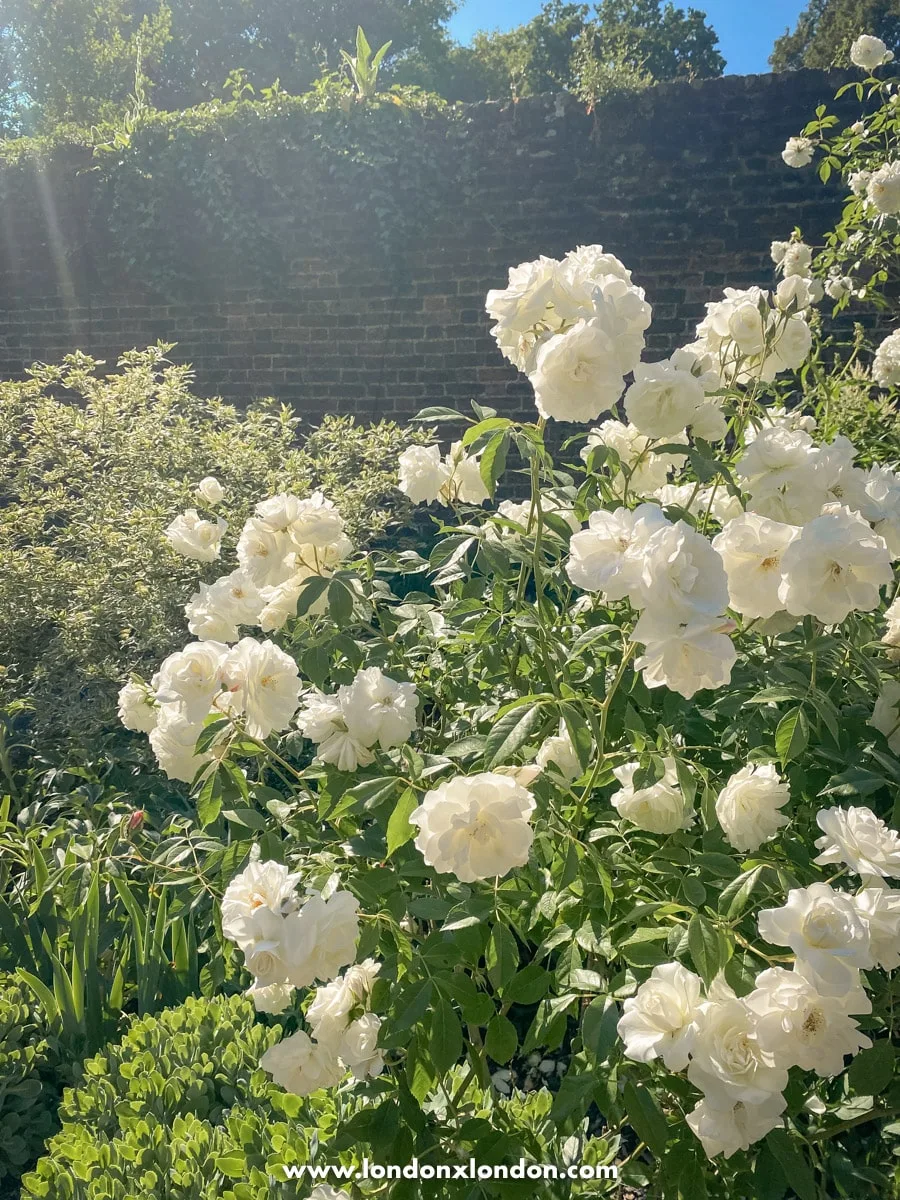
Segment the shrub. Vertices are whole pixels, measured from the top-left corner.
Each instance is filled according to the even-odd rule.
[[[0,1145],[0,1196],[5,1195],[5,1188],[31,1166],[39,1154],[42,1144],[56,1126],[55,1113],[58,1097],[54,1083],[55,1052],[33,999],[12,977],[1,975],[0,980]]]
[[[196,502],[193,489],[202,477],[215,474],[227,491],[219,510],[232,526],[245,520],[254,494],[288,488],[304,493],[323,486],[344,510],[352,538],[375,538],[405,506],[387,466],[399,448],[418,438],[387,422],[363,429],[348,419],[327,419],[304,446],[298,439],[298,418],[273,402],[259,403],[242,412],[217,400],[202,400],[190,392],[191,371],[165,361],[166,346],[125,354],[118,373],[102,375],[97,362],[77,353],[58,366],[34,366],[27,381],[0,383],[0,661],[5,671],[2,696],[30,702],[35,734],[45,752],[69,738],[96,751],[96,739],[114,723],[115,691],[131,670],[139,671],[175,646],[184,621],[181,596],[195,589],[204,567],[177,556],[160,533],[180,510]]]
[[[156,1016],[134,1021],[120,1043],[108,1047],[77,1070],[78,1082],[64,1093],[59,1112],[62,1130],[49,1141],[46,1155],[24,1179],[22,1196],[77,1200],[142,1200],[149,1196],[165,1196],[173,1200],[204,1200],[226,1195],[237,1200],[255,1193],[222,1191],[230,1175],[258,1186],[259,1178],[251,1179],[252,1168],[261,1166],[280,1138],[303,1151],[303,1136],[289,1118],[270,1117],[275,1090],[258,1066],[259,1056],[278,1038],[279,1028],[253,1024],[253,1006],[240,996],[207,1000],[193,998]],[[299,1101],[285,1106],[295,1115],[302,1109]]]

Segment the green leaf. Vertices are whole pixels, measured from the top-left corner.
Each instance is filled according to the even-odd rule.
[[[485,953],[485,962],[489,979],[494,988],[499,990],[512,978],[516,971],[519,961],[519,952],[516,938],[506,925],[497,922],[492,928]]]
[[[420,410],[410,421],[418,423],[466,422],[471,420],[456,410],[443,406],[431,406]]]
[[[624,1102],[629,1121],[637,1134],[659,1159],[664,1156],[668,1139],[668,1128],[666,1119],[651,1092],[645,1087],[637,1087],[629,1079],[625,1084],[623,1094]]]
[[[439,996],[434,1007],[431,1024],[430,1054],[435,1069],[442,1074],[449,1070],[459,1059],[463,1050],[463,1042],[462,1031],[459,1019],[454,1008],[443,996]]]
[[[763,873],[767,868],[763,865],[752,869],[739,875],[725,886],[719,895],[718,906],[719,912],[723,914],[727,920],[731,920],[741,915],[747,906],[751,895],[761,882]]]
[[[582,1019],[582,1040],[585,1047],[600,1065],[605,1063],[618,1041],[617,1026],[620,1015],[619,1007],[609,996],[595,998],[585,1010]]]
[[[852,1060],[848,1074],[848,1080],[852,1088],[858,1095],[873,1096],[878,1094],[888,1087],[893,1079],[896,1055],[894,1046],[888,1039],[881,1039],[873,1044],[871,1048],[863,1050]]]
[[[353,594],[344,581],[334,577],[328,584],[328,602],[330,615],[336,624],[343,626],[349,623],[353,617],[354,599]]]
[[[490,496],[493,497],[497,482],[505,470],[509,443],[509,434],[504,432],[494,435],[486,445],[479,461],[479,469],[482,480]]]
[[[196,798],[196,809],[201,828],[205,828],[215,822],[222,809],[225,793],[225,782],[228,776],[220,764],[206,777]]]
[[[509,1019],[498,1013],[488,1024],[485,1039],[485,1050],[488,1055],[497,1062],[502,1064],[508,1062],[515,1052],[518,1044],[518,1037],[515,1027]]]
[[[549,972],[535,963],[531,963],[515,974],[504,988],[502,992],[504,1001],[511,1001],[524,1004],[534,1003],[543,998],[549,988],[551,977]]]
[[[688,926],[688,948],[696,971],[708,986],[724,964],[724,957],[721,953],[721,947],[719,933],[707,919],[699,914],[694,914]]]
[[[296,613],[298,617],[305,615],[310,609],[323,595],[328,588],[330,583],[329,578],[320,576],[312,576],[304,582],[298,596]]]
[[[813,1172],[805,1157],[794,1145],[787,1131],[778,1127],[766,1136],[765,1143],[779,1164],[790,1186],[801,1200],[817,1200],[818,1193]]]
[[[541,705],[537,704],[516,708],[508,712],[496,721],[486,739],[485,748],[485,766],[488,771],[495,766],[507,764],[520,747],[525,744],[540,722],[542,717]]]
[[[387,824],[387,854],[388,858],[398,849],[414,837],[416,833],[416,827],[410,824],[409,819],[410,815],[418,805],[418,796],[412,788],[406,788],[396,803]]]
[[[775,748],[783,766],[799,756],[806,749],[809,739],[809,731],[808,720],[802,708],[798,706],[787,713],[778,724],[775,735]]]

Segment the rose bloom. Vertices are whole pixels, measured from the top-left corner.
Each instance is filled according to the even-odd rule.
[[[836,624],[844,620],[851,611],[869,611],[879,605],[881,588],[892,582],[893,576],[890,553],[884,540],[873,532],[866,521],[846,507],[834,506],[834,510],[826,513],[807,524],[784,552],[782,562],[784,577],[778,593],[784,608],[795,615],[811,614],[827,624]]]
[[[678,782],[674,759],[667,757],[663,758],[664,777],[646,787],[635,789],[633,785],[634,776],[639,769],[639,763],[635,762],[624,764],[613,769],[615,775],[623,787],[611,796],[610,802],[620,815],[646,831],[661,834],[669,834],[690,826],[694,819],[694,813],[688,806]]]
[[[721,1153],[726,1159],[739,1151],[748,1149],[772,1130],[782,1126],[787,1100],[779,1093],[768,1093],[763,1100],[750,1104],[734,1099],[726,1091],[714,1091],[706,1095],[686,1118],[686,1122],[699,1139],[708,1158],[712,1159]]]
[[[200,726],[191,722],[176,705],[161,705],[156,725],[149,735],[149,742],[159,765],[168,778],[191,784],[200,768],[211,760],[211,753],[196,754],[196,745],[200,730]]]
[[[333,1051],[312,1041],[305,1032],[299,1031],[269,1048],[260,1058],[260,1065],[281,1088],[298,1096],[310,1095],[321,1088],[335,1087],[341,1080],[345,1072]]]
[[[414,684],[406,682],[400,683],[387,676],[377,667],[360,670],[346,691],[342,688],[341,708],[347,728],[352,736],[368,748],[376,743],[384,750],[406,743],[417,725],[416,713],[419,700]]]
[[[211,704],[222,688],[222,665],[229,650],[225,644],[209,640],[190,643],[182,650],[169,655],[163,662],[156,677],[155,698],[160,704],[176,706],[192,724],[198,724],[208,715]]]
[[[781,155],[785,164],[793,168],[801,168],[807,166],[812,161],[814,150],[814,143],[807,137],[796,136],[788,138]]]
[[[295,990],[290,983],[277,983],[262,985],[255,979],[253,984],[244,993],[254,1004],[256,1011],[272,1014],[279,1014],[285,1011],[290,1004]]]
[[[833,890],[828,883],[818,882],[807,887],[789,890],[786,905],[779,908],[762,910],[758,917],[759,934],[769,943],[790,947],[797,959],[797,968],[827,996],[844,996],[858,984],[858,971],[873,966],[869,932],[849,895]]]
[[[862,888],[852,899],[857,911],[868,928],[872,955],[877,966],[887,971],[893,971],[900,967],[900,891],[883,886]]]
[[[711,999],[700,1006],[688,1075],[689,1080],[707,1095],[721,1093],[748,1104],[764,1103],[770,1094],[782,1092],[788,1081],[788,1070],[763,1048],[757,1036],[755,1015],[744,1000],[739,999],[731,993]]]
[[[281,732],[288,727],[297,709],[300,684],[298,667],[295,661],[271,641],[258,642],[255,638],[242,638],[229,652],[222,665],[221,672],[224,685],[233,696],[232,711],[241,713],[245,716],[247,731],[252,738],[265,739],[273,732]]]
[[[602,592],[610,601],[638,596],[643,568],[643,552],[652,533],[670,524],[661,509],[654,504],[643,504],[634,510],[619,508],[614,511],[598,510],[590,515],[588,528],[573,535],[569,543],[570,556],[565,568],[572,583],[589,591]]]
[[[746,512],[729,521],[721,534],[714,538],[712,544],[721,557],[727,576],[730,607],[748,618],[770,617],[784,608],[778,596],[782,576],[781,565],[783,553],[800,531],[796,526],[771,521],[755,513]]]
[[[616,420],[607,420],[598,427],[590,430],[587,439],[587,443],[580,452],[581,458],[586,461],[594,447],[601,445],[616,451],[623,468],[614,476],[613,485],[617,494],[621,496],[627,484],[628,491],[635,496],[649,496],[665,484],[670,471],[684,459],[684,455],[672,454],[659,454],[649,449],[651,440],[639,432],[633,424],[625,424]],[[687,435],[683,431],[668,438],[666,442],[687,444]]]
[[[381,1023],[380,1018],[369,1011],[351,1022],[347,1028],[340,1043],[338,1052],[341,1059],[351,1071],[355,1079],[362,1080],[368,1077],[376,1077],[383,1071],[384,1059],[377,1047],[377,1039]]]
[[[450,476],[450,469],[442,459],[440,449],[437,443],[429,446],[413,445],[402,452],[398,459],[399,471],[399,489],[415,504],[436,502]]]
[[[290,872],[283,864],[273,861],[261,861],[257,859],[249,863],[245,869],[231,880],[224,894],[221,905],[222,934],[243,949],[261,938],[259,920],[267,912],[281,916],[296,907],[296,889],[302,876]]]
[[[900,161],[895,161],[884,165],[872,173],[867,185],[866,192],[867,200],[883,215],[892,215],[900,212]]]
[[[213,507],[225,498],[225,490],[219,481],[214,476],[206,476],[198,483],[195,493],[197,499]]]
[[[626,393],[624,405],[627,417],[641,433],[654,438],[665,438],[682,432],[687,425],[691,424],[696,411],[704,401],[704,391],[699,381],[688,371],[678,370],[668,362],[637,365],[634,374],[635,381]]]
[[[818,865],[844,863],[855,873],[861,876],[865,884],[874,883],[889,876],[900,877],[900,835],[866,807],[834,808],[817,812],[816,821],[824,835],[816,841],[816,846],[821,852],[814,862]]]
[[[667,524],[654,531],[642,549],[641,585],[635,602],[678,618],[682,613],[692,617],[699,612],[714,615],[723,613],[728,604],[728,587],[726,574],[721,557],[713,548],[709,540],[694,530],[683,520],[671,525]]]
[[[210,521],[201,518],[195,509],[190,509],[175,518],[165,530],[165,536],[175,551],[184,557],[201,562],[212,562],[219,556],[222,538],[227,528],[226,522],[221,518]]]
[[[714,617],[702,612],[647,608],[641,616],[632,634],[633,641],[644,644],[645,653],[635,660],[635,669],[642,672],[645,684],[650,688],[665,686],[690,700],[699,690],[724,687],[730,680],[732,668],[737,659],[737,652],[729,634],[734,628],[734,623],[722,617]]]
[[[624,1000],[623,1013],[616,1030],[625,1043],[625,1056],[640,1062],[648,1062],[659,1057],[669,1071],[680,1071],[686,1067],[696,1031],[695,1021],[698,1014],[702,985],[700,978],[677,962],[656,966],[649,979],[640,986],[635,995]]]
[[[755,981],[755,989],[746,999],[747,1005],[756,1016],[756,1037],[759,1043],[780,1065],[811,1070],[824,1077],[835,1076],[844,1070],[844,1058],[872,1045],[849,1014],[871,1012],[871,1003],[862,988],[858,987],[842,997],[822,995],[811,981],[795,971],[774,967],[762,972]]]
[[[753,764],[742,768],[730,778],[716,800],[716,814],[728,842],[740,852],[751,852],[776,835],[779,828],[787,824],[788,818],[779,811],[791,797],[788,784],[782,780],[772,764],[757,765]]]
[[[189,631],[200,640],[212,640],[226,643],[239,640],[238,626],[257,624],[263,604],[263,600],[249,576],[239,569],[229,575],[221,577],[211,584],[199,583],[199,589],[185,606]]]
[[[450,873],[463,882],[505,876],[513,867],[522,866],[528,861],[533,835],[530,820],[536,806],[532,794],[512,778],[495,772],[486,772],[470,776],[458,776],[427,792],[420,806],[411,813],[409,821],[420,829],[414,843],[427,864],[440,873]]]
[[[141,682],[132,680],[126,683],[118,692],[118,718],[125,728],[135,732],[149,733],[155,728],[158,719],[159,709],[149,688]]]
[[[876,351],[872,368],[872,376],[881,387],[886,388],[900,384],[900,328],[889,334],[880,344]]]
[[[317,1041],[337,1046],[348,1025],[352,1008],[367,1005],[372,987],[380,969],[380,964],[370,958],[360,964],[349,967],[343,974],[326,985],[317,988],[312,1002],[306,1013],[306,1018]]]
[[[615,404],[623,390],[624,382],[617,360],[615,343],[595,319],[587,320],[581,319],[567,332],[554,336],[539,349],[531,380],[534,388],[536,405],[541,416],[565,421],[582,422],[591,421]]]
[[[536,756],[536,765],[545,771],[552,765],[569,783],[582,776],[582,768],[576,750],[564,721],[560,721],[558,734],[545,739]]]
[[[852,63],[862,69],[871,72],[894,59],[893,51],[889,51],[884,41],[876,36],[866,34],[862,34],[851,44],[850,57]]]

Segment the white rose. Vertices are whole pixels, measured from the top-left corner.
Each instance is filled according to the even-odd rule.
[[[843,997],[822,995],[811,981],[795,971],[773,968],[762,972],[755,981],[755,990],[746,997],[746,1004],[756,1016],[755,1035],[761,1047],[781,1066],[812,1070],[822,1077],[837,1076],[844,1070],[844,1057],[872,1045],[849,1014],[853,1012],[869,1013],[872,1006],[861,987]]]
[[[631,424],[626,425],[616,420],[607,420],[598,428],[590,429],[586,445],[580,452],[582,459],[586,461],[594,447],[602,445],[614,450],[618,456],[623,467],[627,469],[627,486],[630,493],[637,496],[649,496],[666,483],[669,471],[684,460],[684,455],[668,454],[659,454],[650,450],[650,439],[641,433]],[[626,472],[619,471],[613,481],[616,492],[621,495],[626,485]],[[683,432],[666,440],[670,443],[687,444],[687,435]]]
[[[856,909],[869,931],[871,952],[876,965],[887,971],[893,971],[900,967],[900,890],[894,890],[884,886],[862,888],[852,899]]]
[[[573,535],[569,545],[570,555],[565,570],[573,584],[589,591],[600,591],[611,601],[639,595],[643,568],[643,552],[651,535],[657,530],[670,524],[658,505],[643,504],[633,511],[622,507],[614,511],[598,510],[590,515],[588,528]]]
[[[846,507],[834,506],[834,511],[830,511],[806,524],[782,555],[783,580],[779,590],[779,597],[784,608],[795,615],[811,614],[827,624],[836,624],[844,620],[851,611],[869,611],[879,605],[881,588],[893,581],[890,553],[883,538],[879,537],[861,517]]]
[[[866,197],[882,215],[891,215],[900,212],[900,161],[895,161],[884,165],[872,173],[866,188]]]
[[[886,388],[900,384],[900,329],[894,331],[882,341],[876,351],[872,368],[872,376],[881,387]]]
[[[664,773],[662,778],[646,787],[634,789],[633,779],[640,766],[637,762],[627,763],[615,768],[613,772],[623,787],[610,797],[610,802],[622,816],[641,829],[658,834],[671,834],[680,829],[688,828],[693,822],[694,814],[687,804],[678,781],[675,761],[670,757],[665,757],[663,761]]]
[[[426,862],[440,873],[452,873],[462,882],[505,876],[513,867],[526,865],[533,838],[530,820],[535,808],[533,795],[510,778],[494,771],[470,776],[456,777],[427,792],[421,805],[411,813],[409,820],[420,829],[414,843]]]
[[[787,246],[779,264],[784,277],[802,277],[804,281],[809,278],[812,267],[812,249],[806,244],[801,241],[791,241]]]
[[[850,59],[853,64],[871,74],[877,68],[893,60],[894,56],[893,52],[889,51],[884,41],[876,36],[864,34],[856,38],[850,49]]]
[[[246,996],[253,1001],[256,1011],[274,1014],[279,1014],[285,1011],[291,1002],[294,991],[293,985],[285,983],[275,983],[262,986],[256,981],[245,993]]]
[[[231,694],[231,708],[233,712],[243,714],[249,736],[263,740],[273,732],[281,732],[288,727],[297,709],[300,684],[298,667],[295,661],[271,641],[260,642],[247,636],[232,647],[222,662],[221,675],[225,687]]]
[[[199,724],[208,714],[212,704],[222,687],[222,668],[229,649],[226,644],[209,640],[190,643],[182,650],[169,655],[161,664],[156,680],[155,697],[160,704],[176,706],[190,724]]]
[[[359,1080],[379,1075],[383,1071],[384,1063],[383,1056],[377,1048],[377,1040],[381,1022],[378,1016],[369,1012],[354,1020],[347,1028],[340,1043],[338,1052],[341,1059],[351,1071],[355,1078]]]
[[[344,773],[350,773],[373,762],[375,757],[372,751],[345,729],[337,729],[318,744],[316,759],[321,762],[329,763]]]
[[[720,556],[726,572],[730,607],[748,618],[769,617],[784,608],[779,596],[782,574],[782,559],[784,552],[800,531],[796,526],[768,520],[755,513],[746,512],[729,521],[722,532],[712,540],[713,547]]]
[[[768,1094],[763,1100],[750,1104],[740,1100],[735,1101],[727,1092],[719,1090],[707,1094],[686,1117],[686,1122],[699,1139],[708,1158],[712,1159],[720,1154],[727,1158],[761,1140],[770,1131],[783,1125],[783,1113],[787,1105],[786,1099],[779,1093]]]
[[[640,986],[635,995],[624,1001],[623,1014],[616,1029],[625,1044],[625,1056],[640,1062],[648,1062],[659,1057],[669,1071],[681,1071],[687,1066],[695,1033],[701,995],[701,979],[677,962],[654,967],[649,979]]]
[[[797,969],[814,982],[824,995],[844,996],[858,985],[858,970],[870,968],[873,964],[868,928],[856,910],[851,896],[833,890],[829,884],[819,882],[804,888],[789,890],[786,905],[779,908],[762,910],[758,917],[759,934],[771,944],[789,946],[797,958]]]
[[[214,506],[222,501],[225,497],[225,490],[219,481],[214,476],[205,476],[198,484],[195,491],[195,494],[198,500],[212,506]]]
[[[150,744],[159,765],[168,778],[191,783],[201,767],[211,760],[211,754],[195,754],[197,740],[201,726],[190,721],[176,705],[165,704],[160,708],[157,724],[149,735]]]
[[[337,890],[327,900],[319,893],[307,899],[298,915],[304,928],[298,930],[297,946],[302,947],[293,954],[291,981],[298,987],[307,987],[315,980],[329,981],[354,960],[359,936],[358,901],[350,892]]]
[[[377,666],[358,671],[354,681],[346,690],[341,689],[341,706],[347,729],[353,738],[369,748],[377,742],[383,750],[405,744],[417,726],[416,712],[419,700],[414,684],[398,682],[385,675]]]
[[[264,940],[260,921],[272,914],[281,917],[296,907],[297,897],[296,890],[302,876],[290,872],[283,864],[273,861],[261,861],[257,859],[250,862],[245,869],[231,880],[221,901],[221,919],[223,935],[244,950],[257,941]]]
[[[544,740],[536,756],[536,765],[546,771],[552,764],[556,769],[569,783],[582,776],[582,768],[574,745],[565,722],[561,720],[558,734]]]
[[[212,562],[219,556],[222,538],[227,528],[227,523],[221,518],[210,521],[201,518],[195,509],[189,509],[175,518],[165,530],[165,536],[175,551],[184,557],[201,562]]]
[[[261,1056],[260,1065],[281,1088],[298,1096],[310,1095],[321,1088],[334,1087],[341,1081],[344,1071],[338,1059],[330,1049],[313,1042],[305,1032],[299,1031],[271,1047]]]
[[[451,471],[448,465],[441,459],[440,447],[436,444],[426,446],[412,445],[399,456],[399,490],[405,493],[412,502],[416,504],[436,502],[450,478]]]
[[[126,683],[118,692],[118,718],[125,728],[135,732],[149,733],[155,728],[158,719],[159,709],[150,690],[146,684],[133,680]]]
[[[866,807],[834,808],[817,812],[816,821],[824,836],[816,840],[816,846],[821,852],[814,862],[818,865],[844,863],[854,873],[861,876],[864,884],[874,884],[887,877],[900,877],[900,835]]]
[[[633,640],[644,645],[646,652],[635,661],[635,669],[642,672],[645,684],[650,688],[665,686],[689,699],[698,691],[726,686],[738,655],[729,634],[734,628],[734,623],[721,617],[713,617],[701,612],[679,614],[664,608],[647,608],[641,616],[632,634]]]
[[[252,625],[257,622],[263,602],[254,583],[244,571],[238,570],[220,578],[208,585],[200,582],[199,589],[185,607],[189,631],[200,640],[211,640],[224,643],[238,640],[239,625]]]
[[[347,1027],[352,1009],[358,1006],[367,1004],[372,987],[380,969],[380,964],[370,958],[362,963],[351,967],[341,976],[324,986],[317,988],[312,1002],[306,1013],[306,1018],[317,1041],[337,1047]]]
[[[677,369],[668,362],[637,364],[634,373],[635,381],[626,393],[624,404],[627,417],[641,433],[654,438],[665,438],[682,432],[693,420],[697,410],[704,403],[704,391],[699,381],[690,372]]]
[[[636,602],[670,615],[673,620],[702,613],[717,614],[724,612],[728,603],[728,583],[722,559],[708,540],[683,521],[667,524],[651,534],[642,549],[643,564]]]
[[[624,382],[618,363],[615,344],[596,320],[580,319],[569,331],[554,336],[538,350],[534,372],[531,376],[537,408],[541,416],[565,421],[588,422],[615,404],[623,390]]]
[[[733,775],[719,794],[715,806],[717,818],[729,843],[740,852],[751,852],[776,835],[779,828],[787,824],[788,818],[779,811],[791,797],[788,784],[782,780],[772,764],[745,766]]]
[[[795,136],[788,138],[781,156],[785,164],[793,168],[801,168],[807,166],[812,160],[815,146],[812,140],[806,137]]]
[[[788,1083],[788,1070],[777,1064],[773,1055],[765,1050],[758,1039],[756,1017],[745,1001],[730,995],[708,1001],[700,1006],[688,1075],[689,1080],[708,1096],[722,1094],[729,1096],[733,1102],[741,1101],[747,1104],[762,1104],[772,1093],[781,1093]]]

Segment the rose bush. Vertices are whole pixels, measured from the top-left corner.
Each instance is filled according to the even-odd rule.
[[[890,338],[875,355],[858,329],[848,350],[823,336],[817,304],[880,296],[898,236],[892,174],[900,117],[891,85],[870,78],[864,130],[823,139],[832,122],[823,110],[783,156],[799,168],[823,150],[854,196],[824,250],[816,254],[796,235],[771,249],[782,279],[775,288],[726,289],[697,327],[696,340],[659,364],[640,362],[651,306],[623,263],[597,245],[518,266],[486,300],[499,349],[534,382],[537,420],[520,424],[479,406],[450,454],[416,445],[399,456],[398,486],[418,503],[436,505],[439,538],[431,555],[355,550],[339,509],[325,495],[261,497],[236,539],[183,518],[169,540],[184,553],[222,556],[226,574],[187,601],[192,641],[121,694],[122,721],[147,735],[164,772],[195,787],[197,813],[211,840],[236,826],[257,843],[223,895],[221,933],[243,954],[257,1010],[280,1013],[294,1031],[267,1050],[260,1064],[289,1093],[347,1097],[331,1146],[390,1163],[507,1162],[555,1146],[559,1162],[617,1162],[621,1179],[667,1196],[888,1195],[894,1187],[900,1092],[893,1065],[900,922],[898,807],[900,699],[894,564],[900,554],[900,478],[894,462],[865,462],[837,424],[842,397],[896,384],[900,355]],[[565,1076],[533,1123],[516,1089],[531,1054],[566,1056]],[[532,483],[528,502],[485,507],[516,458]],[[586,424],[555,462],[544,439],[552,419]],[[518,1195],[504,1182],[483,1181],[459,1195]],[[461,421],[456,411],[427,409],[422,422]],[[553,1196],[583,1185],[549,1184]],[[858,57],[878,58],[869,38]]]

